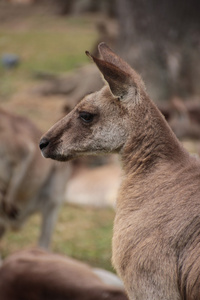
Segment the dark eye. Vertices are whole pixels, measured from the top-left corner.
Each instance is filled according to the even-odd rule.
[[[79,115],[82,121],[83,120],[85,123],[89,123],[93,121],[94,116],[95,115],[88,112],[80,112]]]

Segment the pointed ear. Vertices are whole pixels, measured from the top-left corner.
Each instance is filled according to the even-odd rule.
[[[113,95],[122,99],[127,93],[128,95],[129,88],[134,85],[131,79],[131,76],[124,71],[117,67],[111,63],[104,61],[93,56],[87,51],[86,50],[86,55],[90,57],[94,61],[97,66],[108,84]]]
[[[127,73],[130,74],[133,72],[133,69],[122,59],[117,55],[108,47],[106,43],[103,42],[99,44],[98,47],[99,52],[103,59],[105,61],[114,65],[122,70]]]
[[[105,61],[114,65],[128,74],[131,75],[133,84],[133,81],[138,90],[142,89],[145,90],[145,85],[139,74],[127,63],[121,58],[117,55],[103,42],[98,45],[98,47],[99,51],[104,61]]]

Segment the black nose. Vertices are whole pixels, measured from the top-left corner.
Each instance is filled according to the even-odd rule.
[[[39,144],[40,149],[42,150],[48,146],[49,142],[46,138],[42,138]]]

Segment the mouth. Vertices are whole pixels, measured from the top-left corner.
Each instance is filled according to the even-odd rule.
[[[42,150],[41,153],[44,158],[50,158],[50,159],[62,162],[65,162],[70,160],[74,158],[73,157],[72,155],[64,155],[56,153],[50,153],[44,150]]]
[[[66,156],[60,155],[53,155],[48,157],[50,158],[57,161],[64,162],[69,161],[73,159],[73,156],[71,155]]]
[[[45,138],[42,138],[39,144],[39,145],[41,152],[41,153],[44,158],[48,158],[59,161],[67,161],[71,159],[71,156],[69,159],[67,155],[63,155],[63,151],[59,151],[61,150],[61,146],[60,143],[52,143],[52,140],[50,144],[50,142],[49,139]]]

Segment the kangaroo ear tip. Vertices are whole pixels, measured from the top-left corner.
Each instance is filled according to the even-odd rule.
[[[99,43],[98,47],[101,47],[106,46],[108,45],[104,42],[100,42],[102,43]]]
[[[92,56],[89,51],[86,50],[85,53],[88,57],[92,58]]]
[[[105,50],[105,48],[109,48],[105,42],[101,42],[100,44],[99,42],[98,49],[99,51],[104,48]]]
[[[95,62],[96,60],[96,59],[89,51],[85,51],[85,53],[89,58]]]
[[[92,61],[96,63],[97,59],[97,58],[92,55],[89,51],[85,51],[85,53]]]

